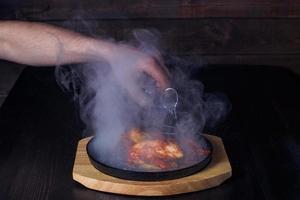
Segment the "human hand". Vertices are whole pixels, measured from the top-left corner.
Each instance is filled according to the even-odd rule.
[[[114,45],[110,53],[107,57],[107,59],[117,79],[124,88],[128,91],[130,95],[139,105],[144,106],[148,104],[150,100],[145,94],[138,82],[142,75],[144,73],[150,76],[155,82],[156,87],[161,90],[167,88],[169,84],[169,75],[168,71],[165,67],[160,61],[161,59],[159,53],[152,53],[152,55],[143,52],[133,47],[126,45]]]

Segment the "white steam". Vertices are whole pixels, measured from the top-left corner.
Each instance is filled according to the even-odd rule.
[[[63,88],[73,93],[75,101],[79,104],[81,118],[86,126],[86,132],[90,135],[95,135],[96,139],[97,152],[101,160],[117,167],[124,168],[121,161],[122,157],[120,146],[120,141],[123,134],[134,127],[139,127],[144,129],[153,128],[162,130],[167,120],[168,112],[163,109],[159,98],[161,94],[155,85],[154,81],[134,67],[132,61],[138,59],[131,57],[139,55],[119,55],[119,58],[109,63],[105,60],[101,62],[74,66],[72,67],[56,67],[56,76],[58,81]],[[178,120],[175,126],[175,131],[178,138],[189,136],[193,137],[202,133],[204,127],[209,123],[210,125],[222,120],[229,110],[228,102],[218,96],[204,93],[204,87],[201,82],[190,79],[186,65],[178,59],[170,58],[166,62],[172,65],[170,70],[171,74],[171,86],[177,90],[179,95],[179,100],[177,112]],[[159,41],[158,37],[147,30],[139,30],[133,32],[135,40],[130,42],[144,54],[154,57],[163,65],[159,50]],[[139,85],[147,96],[149,101],[145,107],[139,106],[125,88],[134,88]],[[124,47],[125,43],[119,44],[120,48]]]

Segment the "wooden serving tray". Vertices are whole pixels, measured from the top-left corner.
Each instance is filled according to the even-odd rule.
[[[222,183],[232,175],[232,171],[231,166],[223,145],[222,139],[218,137],[210,135],[205,135],[208,140],[212,143],[213,147],[212,161],[210,163],[206,168],[195,174],[185,177],[173,180],[159,181],[133,181],[116,178],[105,174],[99,171],[91,165],[86,150],[86,146],[91,137],[80,140],[78,144],[75,161],[73,169],[73,179],[90,189],[106,192],[128,195],[145,196],[162,196],[180,194],[202,190],[220,185]]]

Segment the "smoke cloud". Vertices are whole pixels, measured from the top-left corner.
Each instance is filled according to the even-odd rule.
[[[119,145],[123,134],[136,126],[145,130],[149,129],[163,130],[170,117],[170,113],[163,108],[161,100],[162,93],[157,88],[153,79],[145,74],[141,74],[136,68],[131,67],[133,58],[120,55],[118,59],[112,63],[108,63],[105,59],[101,62],[78,65],[70,67],[64,67],[58,66],[56,69],[56,75],[58,82],[64,90],[71,91],[74,96],[74,100],[78,103],[81,117],[86,126],[86,134],[95,136],[95,140],[94,144],[97,150],[96,154],[99,156],[99,160],[119,168],[125,168],[122,164],[122,150]],[[203,84],[199,81],[195,80],[191,80],[188,67],[190,67],[185,62],[175,57],[168,56],[164,61],[161,56],[159,37],[158,33],[154,33],[144,29],[133,31],[133,38],[127,43],[122,42],[118,44],[121,48],[125,45],[131,45],[136,47],[142,52],[155,58],[160,64],[169,66],[171,78],[171,86],[177,90],[179,98],[177,109],[177,115],[178,117],[173,129],[179,141],[181,137],[195,137],[202,133],[205,126],[213,126],[224,119],[230,109],[230,105],[224,96],[216,94],[211,94],[205,93]],[[130,88],[138,86],[140,86],[147,97],[147,103],[144,107],[137,104],[125,88]],[[134,79],[129,79],[134,74],[139,74],[138,78]]]

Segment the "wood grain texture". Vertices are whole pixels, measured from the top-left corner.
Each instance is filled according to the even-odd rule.
[[[85,33],[106,38],[113,38],[117,40],[127,40],[132,38],[132,31],[138,29],[147,29],[151,31],[158,32],[158,37],[161,41],[163,49],[168,53],[172,54],[187,55],[270,55],[300,55],[300,19],[286,20],[288,19],[264,19],[260,20],[250,19],[212,19],[190,20],[154,20],[113,20],[91,21],[81,21],[73,20],[65,22],[55,21],[50,23],[61,26]]]
[[[162,48],[166,54],[176,55],[180,57],[184,57],[198,64],[228,64],[286,66],[300,72],[300,19],[263,19],[259,20],[255,19],[212,19],[190,20],[153,20],[113,20],[87,21],[84,23],[75,20],[67,22],[61,22],[55,21],[50,23],[69,28],[88,34],[92,34],[106,38],[114,38],[117,40],[128,40],[131,34],[133,29],[153,29],[159,31],[162,44]]]
[[[193,63],[196,63],[200,65],[198,66],[204,66],[217,64],[218,65],[238,65],[251,66],[249,65],[256,66],[272,66],[285,67],[297,73],[298,74],[300,74],[300,59],[299,55],[195,55],[191,56],[186,55],[188,56],[183,56],[181,57]]]
[[[110,1],[106,0],[102,1],[96,0],[81,1],[65,0],[50,0],[44,1],[30,0],[18,1],[14,0],[9,2],[1,3],[0,8],[6,7],[13,8],[15,12],[19,12],[19,17],[30,17],[31,19],[58,20],[68,19],[79,15],[85,18],[94,19],[126,19],[149,18],[170,18],[175,19],[198,18],[219,17],[217,18],[228,17],[240,17],[244,18],[251,17],[258,17],[262,18],[267,17],[300,17],[300,3],[296,1],[262,0],[261,1],[255,0],[250,1],[242,0],[232,0],[228,1],[214,0],[207,1],[199,0],[170,0],[164,1],[154,0],[156,1],[144,0],[116,1]]]
[[[215,136],[207,135],[206,136],[211,142],[213,146],[212,162],[203,170],[193,175],[174,180],[160,181],[153,181],[149,182],[145,181],[133,181],[116,178],[105,174],[99,171],[90,164],[86,150],[86,145],[90,138],[86,138],[79,141],[73,170],[73,179],[91,189],[107,192],[127,195],[148,196],[162,196],[193,192],[214,187],[219,185],[231,176],[232,173],[230,164],[222,142],[221,138]]]
[[[152,1],[148,0],[112,1],[104,1],[90,0],[86,1],[56,0],[39,1],[35,0],[29,0],[19,1],[0,2],[0,19],[18,19],[70,25],[69,28],[73,28],[83,32],[91,32],[97,35],[123,40],[133,28],[154,28],[161,32],[163,42],[165,47],[165,51],[172,54],[198,57],[202,55],[203,61],[200,63],[215,64],[280,65],[288,66],[295,71],[299,71],[300,61],[300,25],[300,1],[260,0],[230,0],[225,2],[218,0],[207,1],[199,0],[180,0]],[[86,27],[78,25],[83,18],[86,24],[91,24]]]

